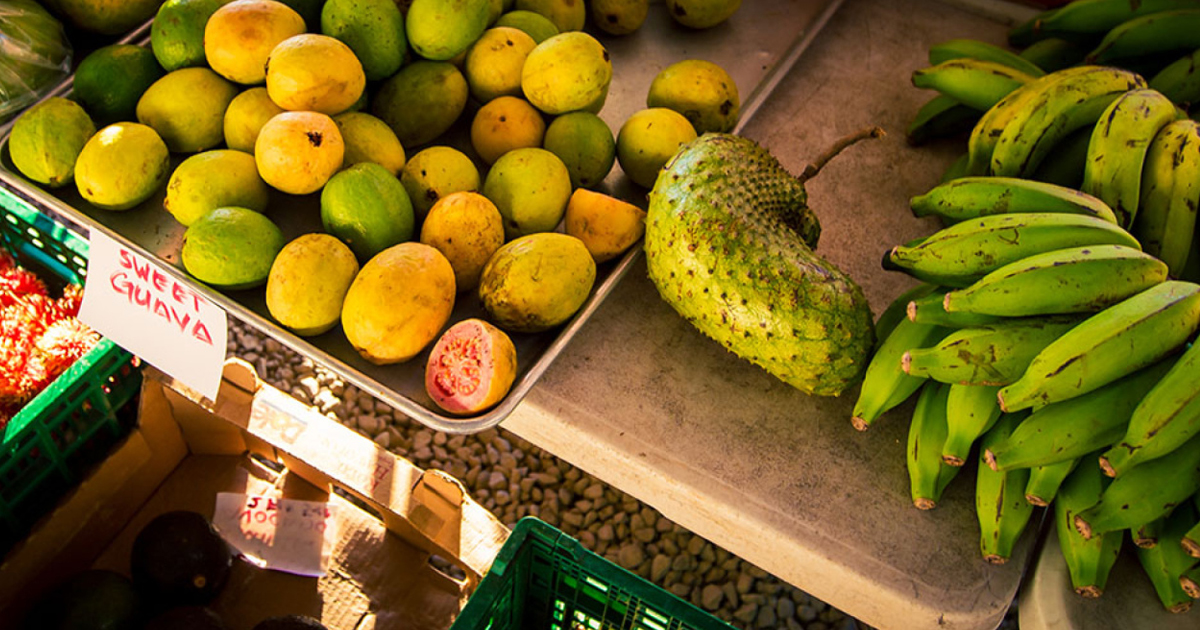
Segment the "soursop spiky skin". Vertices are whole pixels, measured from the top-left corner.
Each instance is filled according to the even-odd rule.
[[[861,288],[847,275],[814,252],[821,226],[808,204],[804,184],[787,172],[769,152],[749,139],[727,134],[709,133],[684,146],[661,171],[650,194],[644,244],[649,275],[663,299],[704,334],[796,388],[813,395],[837,395],[858,380],[866,366],[874,340],[873,318]]]

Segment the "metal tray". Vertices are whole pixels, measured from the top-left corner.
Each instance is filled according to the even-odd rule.
[[[235,317],[333,371],[352,384],[431,428],[451,433],[473,433],[494,426],[507,417],[640,256],[640,246],[636,246],[619,259],[599,265],[594,290],[578,313],[560,328],[537,334],[512,334],[518,356],[518,375],[511,391],[501,403],[482,415],[461,418],[442,413],[424,391],[423,372],[428,350],[407,362],[388,366],[374,366],[360,357],[338,327],[317,337],[298,337],[274,322],[266,309],[263,288],[220,292],[192,279],[183,268],[179,254],[184,229],[162,206],[165,189],[133,209],[122,212],[104,211],[84,201],[73,186],[48,191],[22,177],[14,168],[8,151],[8,132],[0,140],[0,184],[40,209],[77,225],[84,234],[95,229],[141,254],[159,261],[171,273]],[[601,117],[616,131],[628,116],[645,106],[645,97],[654,76],[669,64],[688,58],[703,58],[722,65],[734,79],[743,97],[742,114],[736,132],[751,118],[843,0],[746,0],[732,20],[712,29],[697,31],[674,24],[661,3],[653,3],[645,24],[638,32],[623,38],[597,34],[612,56],[615,76]],[[318,193],[293,197],[273,190],[267,213],[290,240],[305,233],[321,231]],[[599,189],[645,207],[645,190],[633,185],[617,166]],[[460,294],[451,322],[483,314],[477,296]],[[462,124],[434,143],[451,144],[472,155]],[[68,79],[54,95],[67,96],[72,85]],[[188,156],[172,155],[174,165]],[[405,147],[410,156],[422,147]],[[459,121],[470,121],[470,110]]]

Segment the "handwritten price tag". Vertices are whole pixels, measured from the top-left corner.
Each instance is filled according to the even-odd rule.
[[[216,399],[221,379],[226,350],[227,320],[223,310],[153,262],[115,241],[98,230],[91,230],[87,280],[79,314],[79,319],[116,343],[212,400]]]
[[[236,493],[218,493],[213,524],[225,539],[251,562],[260,567],[306,576],[319,577],[325,575],[331,551],[338,537],[335,515],[336,506],[326,503],[284,499]]]

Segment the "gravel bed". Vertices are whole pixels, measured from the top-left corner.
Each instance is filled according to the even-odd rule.
[[[441,469],[462,481],[474,498],[510,527],[524,516],[536,516],[579,540],[584,546],[741,629],[858,630],[868,626],[667,519],[655,509],[500,427],[469,435],[449,435],[428,428],[348,384],[331,372],[238,321],[231,320],[228,352],[254,365],[260,378],[423,468]],[[1015,605],[1000,628],[1016,630]]]

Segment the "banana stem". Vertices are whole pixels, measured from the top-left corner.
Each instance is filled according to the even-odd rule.
[[[862,129],[838,140],[828,149],[805,167],[798,177],[799,181],[803,183],[817,175],[822,168],[831,160],[848,147],[862,140],[883,137],[886,133],[881,127],[874,126]]]

